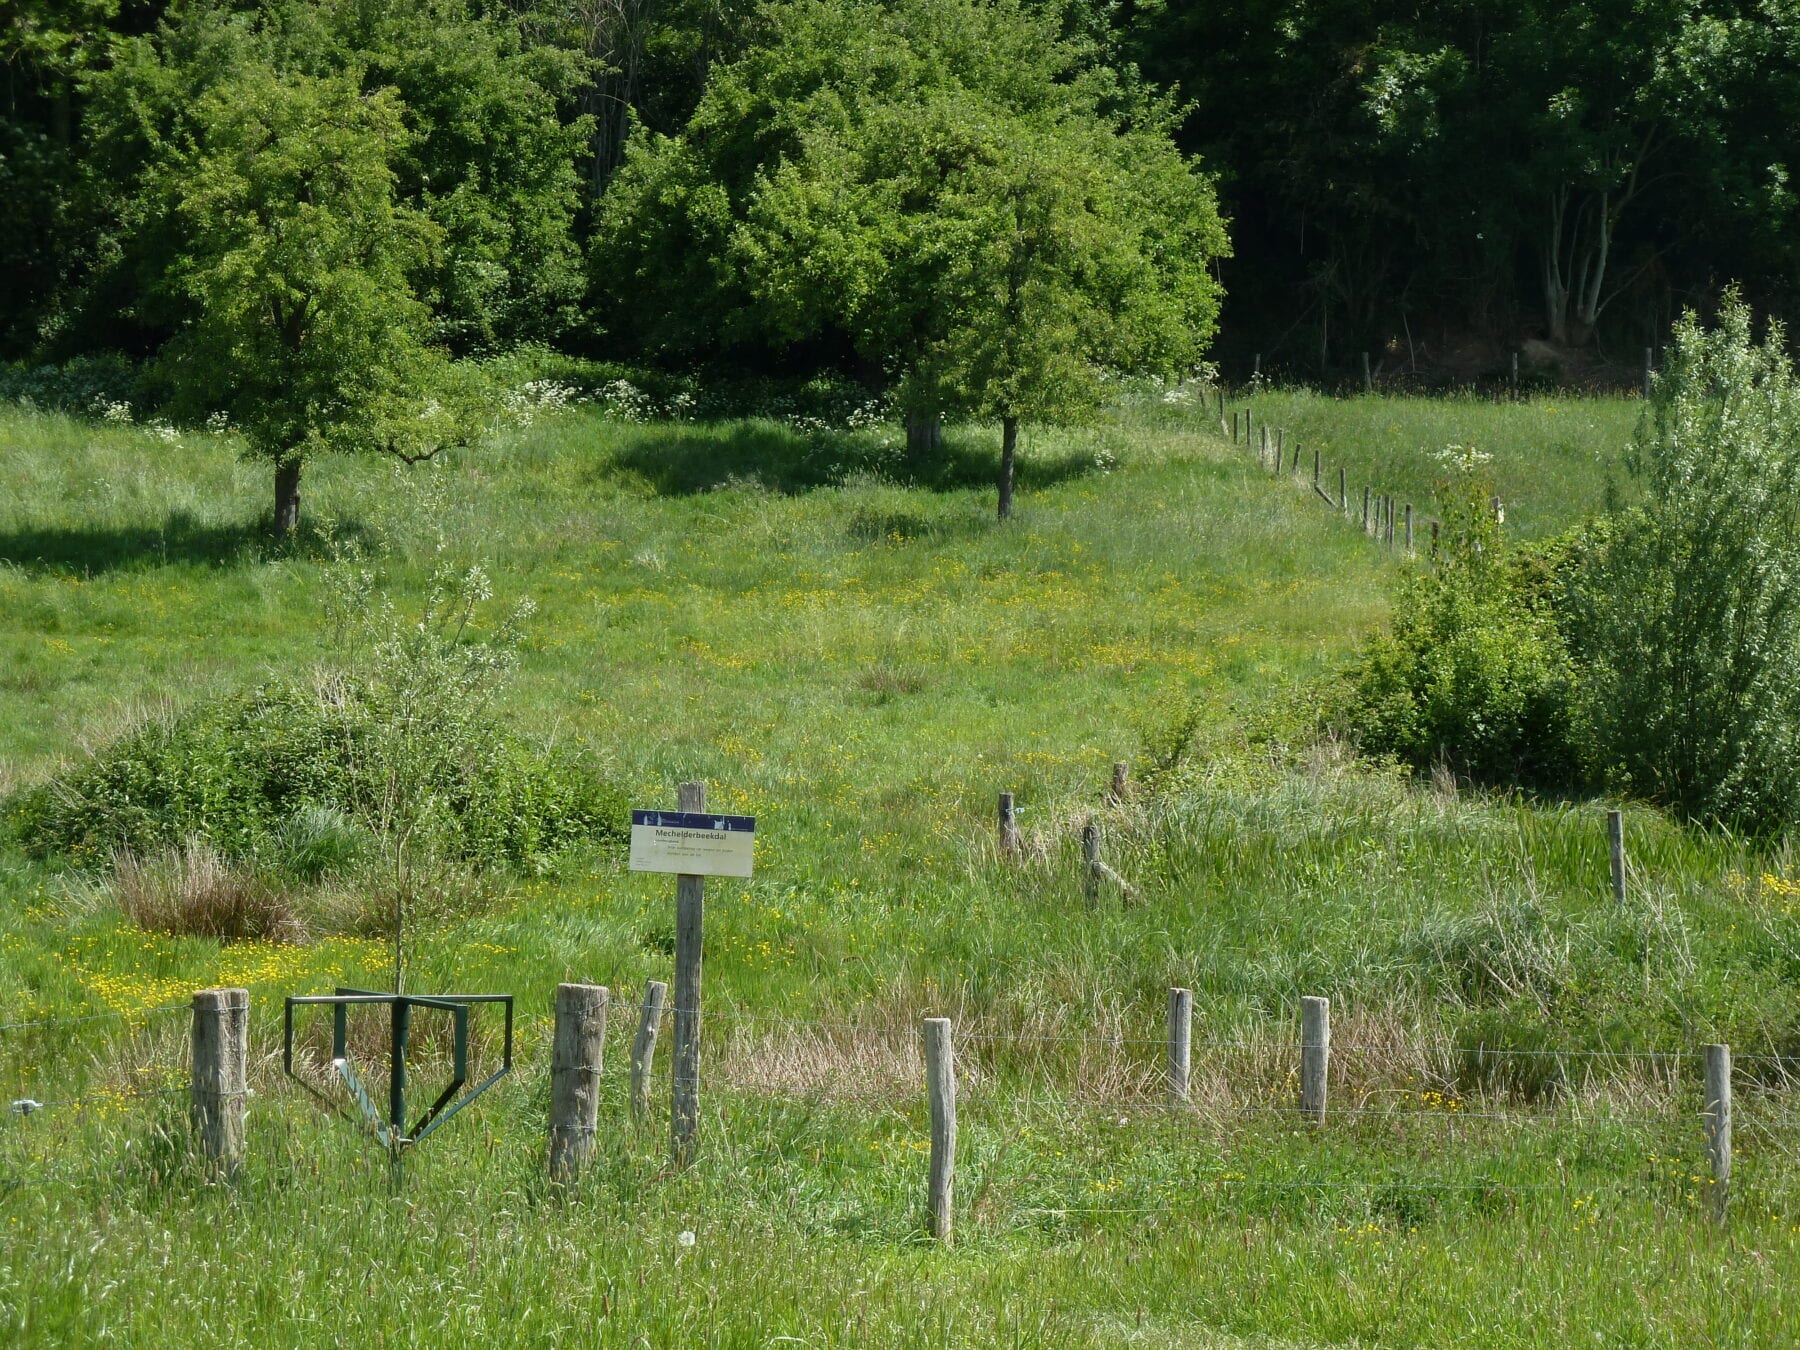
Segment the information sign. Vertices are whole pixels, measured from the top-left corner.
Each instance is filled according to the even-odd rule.
[[[705,876],[751,877],[752,873],[755,817],[697,812],[636,810],[632,812],[629,870]]]

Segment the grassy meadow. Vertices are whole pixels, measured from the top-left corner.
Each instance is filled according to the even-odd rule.
[[[992,521],[997,433],[954,427],[940,459],[910,465],[891,426],[837,434],[766,421],[630,424],[576,408],[425,469],[339,459],[308,467],[306,541],[279,553],[262,544],[270,478],[225,436],[185,435],[0,407],[0,794],[28,788],[142,716],[331,658],[323,580],[333,539],[359,541],[402,610],[444,558],[486,565],[496,600],[537,602],[502,713],[518,729],[577,748],[639,806],[673,805],[679,780],[705,779],[711,806],[758,816],[757,877],[708,885],[703,1152],[688,1172],[667,1167],[666,1120],[631,1126],[623,1086],[634,998],[671,968],[673,885],[597,848],[462,899],[410,936],[409,988],[515,992],[521,1013],[519,1070],[413,1154],[397,1187],[372,1146],[281,1077],[281,997],[389,980],[385,941],[306,913],[308,941],[235,943],[137,930],[92,869],[0,844],[0,1091],[45,1107],[0,1121],[0,1323],[16,1344],[1027,1345],[1772,1345],[1800,1314],[1800,1183],[1784,1068],[1800,1047],[1800,883],[1790,855],[1627,810],[1632,898],[1610,900],[1601,802],[1514,799],[1369,766],[1316,730],[1308,711],[1384,615],[1402,558],[1220,436],[1217,416],[1177,397],[1128,400],[1093,428],[1026,432],[1016,520]],[[1622,493],[1635,401],[1347,399],[1261,393],[1256,414],[1349,475],[1427,507],[1437,450],[1469,442],[1492,454],[1512,529],[1534,538],[1568,527]],[[213,984],[247,984],[254,1000],[249,1164],[236,1188],[208,1184],[184,1149],[184,1000]],[[598,1165],[573,1195],[550,1195],[543,1177],[550,1005],[558,980],[593,980],[614,990]],[[920,1016],[956,1018],[963,1099],[955,1249],[925,1242]],[[1727,1227],[1708,1221],[1695,1047],[1728,1039],[1741,1066],[1734,1211]],[[1310,1130],[1290,1115],[1300,995],[1333,998],[1333,1120]],[[1158,1107],[1166,990],[1196,990],[1195,1111]],[[1083,899],[1078,833],[1092,813],[1136,899]],[[1001,861],[992,824],[997,791],[1018,794],[1026,856]],[[1124,804],[1105,801],[1110,764],[1127,759],[1139,785]]]

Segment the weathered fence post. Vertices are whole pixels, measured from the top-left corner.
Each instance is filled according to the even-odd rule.
[[[1607,811],[1607,828],[1609,848],[1611,886],[1615,903],[1623,906],[1627,897],[1627,891],[1622,821],[1622,811],[1615,809]]]
[[[1319,1124],[1324,1122],[1326,1110],[1329,1057],[1329,999],[1309,996],[1302,999],[1300,1111]]]
[[[1188,1101],[1191,1063],[1191,1041],[1193,992],[1184,988],[1170,988],[1168,1003],[1168,1043],[1167,1086],[1171,1104],[1181,1104]]]
[[[1404,546],[1409,555],[1412,551],[1414,543],[1413,530],[1413,507],[1411,503],[1406,503],[1404,507]]]
[[[1239,437],[1239,427],[1240,415],[1237,411],[1233,411],[1231,415],[1231,438],[1234,445],[1238,443]]]
[[[998,846],[1001,859],[1016,859],[1022,854],[1022,843],[1017,821],[1013,792],[999,792],[998,797]]]
[[[1285,435],[1284,429],[1277,428],[1275,432],[1275,441],[1274,446],[1275,464],[1278,471],[1284,459]]]
[[[1316,447],[1313,453],[1313,484],[1316,490],[1320,488],[1321,470],[1321,452]]]
[[[953,1191],[956,1133],[956,1103],[951,1021],[947,1018],[926,1018],[924,1022],[924,1050],[931,1130],[928,1183],[928,1213],[932,1236],[949,1246],[953,1240]]]
[[[1098,821],[1090,816],[1084,823],[1082,835],[1083,867],[1083,886],[1084,896],[1090,904],[1097,903],[1103,874],[1100,853],[1100,833]]]
[[[699,1066],[701,1039],[701,995],[703,952],[704,881],[700,875],[677,875],[677,904],[673,992],[675,1000],[671,1124],[672,1153],[677,1165],[685,1165],[693,1156],[699,1116]],[[705,811],[705,784],[698,781],[679,785],[679,809],[684,812]]]
[[[191,1063],[191,1119],[208,1168],[216,1176],[230,1181],[241,1171],[244,1156],[247,1077],[247,1039],[249,1015],[249,993],[246,988],[234,987],[197,991],[192,998]]]
[[[1371,490],[1369,486],[1365,486],[1362,505],[1362,526],[1366,535],[1369,531],[1370,521]]]
[[[549,1174],[552,1182],[559,1185],[574,1183],[593,1155],[601,1073],[603,1065],[609,992],[604,986],[563,982],[556,989],[551,1074],[551,1098],[549,1128]]]
[[[1704,1061],[1704,1107],[1707,1148],[1712,1174],[1711,1206],[1716,1217],[1722,1221],[1727,1214],[1731,1165],[1731,1057],[1729,1045],[1711,1044],[1703,1047]]]
[[[1363,379],[1365,393],[1373,393],[1373,386],[1372,373],[1369,353],[1365,350],[1361,355]]]
[[[645,995],[633,1044],[630,1079],[631,1114],[640,1121],[648,1114],[650,1086],[656,1044],[668,986],[662,981],[649,981],[646,986]]]
[[[1119,761],[1113,764],[1108,796],[1109,801],[1114,804],[1122,804],[1130,793],[1129,762]]]
[[[1347,490],[1347,479],[1346,470],[1340,465],[1338,477],[1338,493],[1340,512],[1347,517],[1349,513]]]
[[[1297,474],[1300,466],[1301,450],[1300,442],[1296,441],[1293,452],[1290,468],[1290,472]]]
[[[1511,355],[1510,392],[1512,401],[1518,401],[1519,395],[1519,366],[1520,360],[1519,353],[1515,350]]]

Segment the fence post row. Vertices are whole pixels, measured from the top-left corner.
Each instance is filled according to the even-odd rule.
[[[563,982],[556,989],[552,1053],[548,1167],[551,1182],[561,1185],[575,1182],[592,1157],[597,1126],[600,1082],[603,1065],[609,992],[605,986]]]
[[[1170,988],[1168,1004],[1168,1049],[1167,1084],[1170,1103],[1176,1105],[1186,1103],[1189,1098],[1190,1087],[1193,992],[1187,988]]]
[[[676,1165],[685,1165],[693,1155],[699,1119],[699,1068],[701,1033],[701,990],[703,951],[704,881],[699,875],[680,874],[677,878],[677,907],[673,989],[675,1002],[672,1074],[671,1151]],[[705,811],[705,783],[688,781],[679,787],[679,809],[683,812]]]
[[[923,1025],[925,1066],[931,1130],[928,1181],[928,1212],[931,1235],[946,1245],[953,1242],[953,1196],[956,1126],[956,1104],[951,1020],[944,1018],[926,1018]]]
[[[640,1121],[648,1115],[650,1086],[656,1044],[667,991],[666,982],[648,981],[632,1049],[630,1099],[633,1116]]]
[[[1300,1112],[1317,1123],[1323,1123],[1326,1111],[1329,1058],[1329,999],[1309,996],[1302,999]]]
[[[1707,1148],[1712,1174],[1711,1206],[1716,1218],[1723,1220],[1728,1210],[1731,1163],[1731,1052],[1727,1044],[1710,1044],[1703,1047],[1704,1063],[1704,1107]]]
[[[245,1149],[249,991],[245,988],[235,987],[197,991],[192,998],[191,1055],[191,1119],[207,1166],[214,1176],[228,1180],[235,1178],[242,1167]]]

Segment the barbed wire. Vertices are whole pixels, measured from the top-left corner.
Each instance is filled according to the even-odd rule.
[[[191,1011],[191,1004],[172,1004],[127,1011],[116,1011],[29,1020],[0,1024],[0,1032],[30,1028],[115,1019],[129,1019],[176,1011]]]

